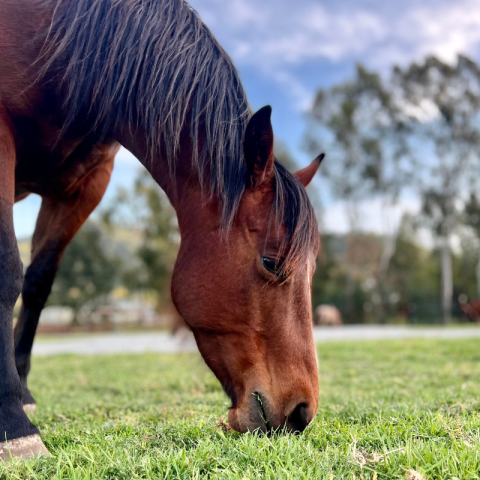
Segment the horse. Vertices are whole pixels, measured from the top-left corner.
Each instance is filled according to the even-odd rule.
[[[318,407],[319,389],[316,354],[312,331],[311,285],[319,243],[318,225],[305,189],[316,173],[323,155],[295,174],[288,173],[274,158],[270,105],[252,113],[235,66],[197,14],[184,0],[0,0],[0,437],[0,457],[28,457],[48,453],[38,431],[24,411],[36,403],[27,386],[31,350],[40,313],[46,302],[64,249],[100,201],[112,172],[115,154],[122,145],[134,154],[166,193],[177,214],[181,243],[173,274],[171,292],[175,306],[193,332],[202,357],[218,379],[232,403],[227,419],[235,431],[302,432],[314,417]],[[42,201],[32,241],[32,261],[24,276],[13,227],[13,205],[31,193],[41,195]],[[23,305],[13,332],[13,308],[21,292]]]
[[[324,304],[320,304],[315,308],[314,315],[314,324],[320,326],[339,326],[343,325],[343,321],[341,313],[338,308],[333,305]]]

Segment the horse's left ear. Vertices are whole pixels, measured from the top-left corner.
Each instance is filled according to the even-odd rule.
[[[322,153],[317,157],[313,160],[311,164],[303,169],[295,173],[295,175],[300,182],[301,182],[304,187],[308,186],[312,180],[325,156],[326,155]]]
[[[271,117],[272,107],[266,106],[256,112],[250,120],[246,128],[244,143],[244,152],[247,165],[250,175],[251,186],[269,185],[273,183],[274,171],[274,156],[273,151],[274,137],[271,122]]]

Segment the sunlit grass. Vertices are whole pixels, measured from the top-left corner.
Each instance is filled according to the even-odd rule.
[[[315,421],[303,435],[270,437],[253,434],[243,435],[226,431],[219,424],[218,418],[226,419],[228,403],[217,382],[198,355],[123,355],[92,357],[62,356],[35,359],[31,380],[32,391],[40,404],[34,418],[53,457],[24,462],[17,460],[0,465],[0,478],[79,478],[346,478],[408,478],[412,469],[429,479],[449,478],[472,479],[480,477],[480,340],[409,340],[403,341],[326,343],[319,346],[321,389],[321,405]]]

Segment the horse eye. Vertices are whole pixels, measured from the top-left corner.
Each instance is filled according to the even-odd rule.
[[[284,262],[279,261],[278,263],[275,259],[268,257],[262,257],[262,262],[265,269],[271,273],[278,276],[282,276],[282,263]]]

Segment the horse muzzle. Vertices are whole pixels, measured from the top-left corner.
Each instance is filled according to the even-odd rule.
[[[267,433],[302,433],[314,418],[318,404],[317,400],[308,399],[304,396],[293,398],[286,402],[279,402],[285,405],[279,405],[266,394],[254,390],[238,407],[230,410],[228,418],[230,426],[235,430],[241,433],[260,431]]]

